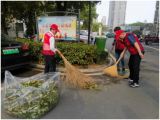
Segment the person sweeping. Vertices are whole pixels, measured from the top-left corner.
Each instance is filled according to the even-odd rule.
[[[58,26],[56,24],[52,24],[50,28],[50,31],[45,34],[43,40],[42,38],[43,46],[43,52],[45,60],[45,68],[44,72],[47,73],[50,71],[51,72],[55,72],[56,70],[56,60],[55,56],[56,50],[60,55],[61,53],[61,52],[55,48],[55,39],[54,35],[55,36],[57,32],[61,32],[58,30]]]
[[[66,77],[66,81],[75,87],[79,87],[84,89],[89,88],[94,89],[92,88],[99,89],[94,85],[96,85],[96,81],[91,77],[84,74],[69,63],[67,60],[57,48],[55,48],[55,36],[57,32],[61,32],[58,30],[58,26],[56,24],[52,24],[50,28],[50,31],[45,34],[43,40],[42,38],[43,46],[43,52],[45,59],[45,73],[48,73],[50,68],[50,72],[55,72],[56,70],[56,64],[55,53],[58,52],[58,53],[62,58],[64,60],[66,71],[65,70]]]
[[[117,39],[113,39],[115,40],[113,41],[111,50],[113,50],[113,49],[115,45],[115,52],[116,60],[117,62],[121,54],[124,49],[125,46],[124,43]],[[124,65],[125,65],[124,59],[124,55],[121,60],[122,66],[122,72],[125,73],[125,69]],[[114,33],[119,30],[121,30],[121,28],[120,27],[117,27],[114,29]],[[120,70],[119,63],[121,62],[118,62],[117,67],[117,71],[120,72]],[[116,37],[115,36],[115,38],[116,38]]]
[[[118,30],[116,33],[116,39],[122,40],[121,41],[124,43],[125,47],[123,51],[120,56],[121,59],[123,57],[125,52],[128,50],[130,54],[129,62],[129,66],[130,74],[129,78],[125,78],[125,80],[130,81],[131,81],[131,84],[128,85],[131,87],[138,87],[139,85],[139,79],[140,65],[141,59],[145,58],[144,57],[144,53],[145,53],[144,49],[142,45],[138,39],[134,34],[130,33],[126,33],[121,30]]]

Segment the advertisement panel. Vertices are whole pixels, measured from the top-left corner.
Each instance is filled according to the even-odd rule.
[[[127,31],[131,31],[131,26],[125,26],[125,30]]]
[[[57,25],[60,32],[57,32],[56,36],[55,34],[55,39],[70,40],[76,40],[76,25],[77,17],[75,16],[55,16],[53,17],[38,17],[38,22],[39,38],[42,39],[44,37],[45,33],[49,32],[50,31],[50,27],[52,24],[56,24]]]

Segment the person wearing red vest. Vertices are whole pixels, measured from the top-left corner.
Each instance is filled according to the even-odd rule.
[[[133,83],[129,84],[130,87],[138,87],[139,85],[139,79],[140,63],[142,58],[143,60],[144,56],[144,52],[145,52],[143,47],[139,40],[138,39],[134,34],[130,33],[125,33],[121,30],[118,30],[116,33],[116,39],[119,39],[124,43],[125,47],[123,51],[120,56],[121,59],[123,57],[125,52],[128,50],[130,54],[129,65],[130,74],[129,78],[125,78],[125,80],[130,81]]]
[[[43,52],[45,59],[45,71],[43,72],[48,73],[49,71],[51,72],[55,72],[56,70],[56,60],[55,55],[56,51],[60,54],[62,53],[56,49],[55,46],[55,39],[54,35],[58,32],[61,32],[58,30],[58,26],[56,24],[52,24],[50,28],[50,31],[45,34],[43,40],[42,38],[43,46]]]
[[[116,60],[117,62],[125,46],[124,47],[124,43],[120,42],[122,41],[115,39],[114,40],[112,44],[112,49],[110,50],[113,50],[115,44],[115,52]],[[125,68],[124,65],[125,65],[124,61],[124,57],[123,56],[121,60],[122,66],[122,72],[124,73],[125,72]],[[120,27],[116,27],[114,30],[114,33],[119,30],[121,30],[121,28]],[[120,72],[119,62],[117,65],[117,71]]]

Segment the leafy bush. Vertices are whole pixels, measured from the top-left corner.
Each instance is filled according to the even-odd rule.
[[[108,52],[103,51],[101,52],[97,51],[97,46],[91,45],[87,45],[83,43],[65,42],[56,42],[56,46],[61,52],[68,61],[73,65],[75,64],[80,65],[96,64],[100,64],[106,60],[108,56]],[[30,52],[31,58],[32,61],[37,62],[38,60],[39,64],[45,64],[44,57],[43,52],[42,54],[43,47],[43,43],[41,42],[34,42],[31,40],[27,42],[24,40],[17,39],[18,41],[26,43],[26,44],[28,47]],[[64,62],[61,57],[57,52],[56,54],[56,61],[58,65],[63,65],[64,67]]]
[[[133,31],[132,32],[132,33],[138,35],[142,35],[142,32],[139,30],[135,30]]]

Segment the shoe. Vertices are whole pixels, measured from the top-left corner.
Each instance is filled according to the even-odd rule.
[[[129,77],[124,79],[127,81],[133,82],[133,79],[132,81]]]
[[[120,72],[120,69],[117,69],[118,72]]]
[[[132,83],[128,85],[131,87],[139,87],[139,84],[132,82]]]
[[[122,72],[125,73],[125,68],[122,68]]]

